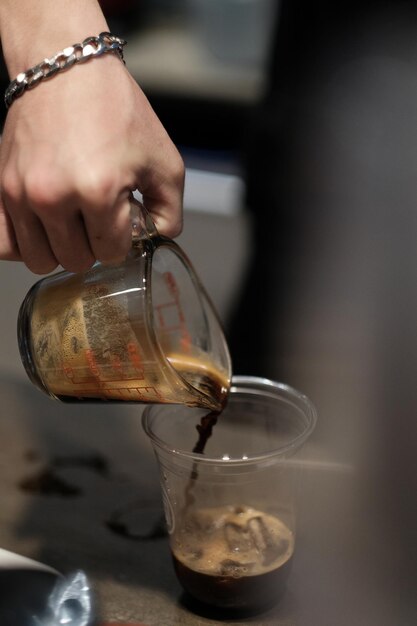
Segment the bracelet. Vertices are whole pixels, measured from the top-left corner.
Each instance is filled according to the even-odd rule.
[[[73,65],[77,63],[82,63],[94,57],[98,57],[107,52],[115,52],[124,64],[123,51],[126,41],[108,32],[103,32],[96,36],[88,37],[81,43],[75,44],[59,52],[49,59],[47,58],[35,66],[19,74],[9,85],[6,90],[4,98],[6,108],[9,108],[15,99],[21,96],[26,90],[31,89],[38,85],[43,80],[48,79],[60,72],[66,70]]]

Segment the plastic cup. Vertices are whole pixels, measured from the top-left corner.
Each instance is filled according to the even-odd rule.
[[[159,466],[163,500],[173,562],[178,579],[186,592],[200,603],[225,610],[252,612],[262,610],[274,604],[283,592],[290,570],[295,547],[296,519],[296,488],[298,471],[302,464],[295,461],[294,456],[308,439],[316,424],[316,410],[307,397],[289,386],[261,378],[236,376],[233,380],[226,406],[213,426],[216,416],[202,410],[181,406],[153,405],[146,408],[143,415],[143,426],[152,443]],[[198,439],[208,437],[203,453],[192,452]]]

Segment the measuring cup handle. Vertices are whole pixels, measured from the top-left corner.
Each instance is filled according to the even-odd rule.
[[[135,247],[142,241],[148,239],[158,236],[158,231],[150,215],[143,204],[131,195],[130,199],[132,230],[132,246]]]

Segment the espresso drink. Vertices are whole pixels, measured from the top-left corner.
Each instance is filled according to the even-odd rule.
[[[182,525],[174,534],[171,544],[174,565],[179,580],[185,589],[194,597],[206,604],[233,610],[258,610],[270,606],[278,599],[284,588],[289,573],[294,547],[294,538],[292,533],[284,523],[276,517],[250,507],[240,506],[225,506],[196,510],[188,513]]]
[[[78,401],[95,400],[138,402],[179,402],[183,400],[171,383],[172,373],[168,367],[162,367],[157,363],[153,339],[146,330],[141,315],[129,317],[128,296],[123,293],[123,285],[114,280],[111,284],[83,283],[83,276],[74,275],[63,284],[57,283],[37,292],[31,312],[29,363],[33,364],[44,388],[62,401]],[[210,409],[219,409],[229,385],[226,373],[218,369],[208,359],[206,354],[193,345],[187,346],[188,352],[178,353],[174,347],[166,345],[165,356],[177,373],[205,395],[195,402]],[[189,393],[187,403],[193,403]],[[140,307],[140,303],[135,302],[134,306]],[[117,298],[111,295],[116,292]]]

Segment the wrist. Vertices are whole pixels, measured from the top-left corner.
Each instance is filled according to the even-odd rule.
[[[75,64],[84,63],[102,55],[108,53],[115,53],[124,64],[123,51],[123,47],[126,43],[126,41],[108,32],[104,32],[96,36],[90,36],[84,40],[62,50],[52,57],[48,59],[44,59],[41,63],[19,74],[8,86],[5,93],[5,104],[7,109],[17,98],[22,96],[27,90],[31,90],[41,82],[51,78],[62,71],[66,71]]]
[[[0,33],[4,57],[10,78],[14,78],[19,73],[26,70],[44,59],[52,56],[62,49],[71,45],[83,41],[87,36],[97,35],[101,32],[108,30],[108,26],[97,1],[93,0],[61,0],[46,0],[3,0],[0,4]]]

